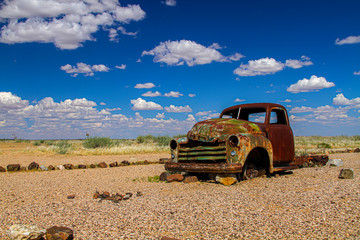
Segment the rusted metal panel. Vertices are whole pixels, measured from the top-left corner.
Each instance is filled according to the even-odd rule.
[[[291,164],[292,165],[296,165],[300,166],[305,164],[303,163],[309,164],[313,164],[319,166],[323,166],[328,162],[329,158],[329,156],[327,155],[311,155],[307,156],[296,156]]]
[[[222,163],[218,164],[204,163],[182,163],[166,162],[165,165],[165,169],[169,171],[180,172],[188,172],[209,173],[237,173],[242,171],[242,166],[240,163],[234,164],[230,164]]]

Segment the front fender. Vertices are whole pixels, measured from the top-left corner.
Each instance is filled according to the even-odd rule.
[[[239,135],[234,135],[238,138],[238,142],[237,146],[231,146],[228,142],[228,158],[230,163],[240,163],[243,167],[244,165],[246,160],[251,151],[256,148],[260,148],[264,149],[267,153],[269,158],[269,172],[272,173],[273,171],[273,149],[270,140],[265,137],[261,135],[245,134],[237,134]],[[235,155],[234,153],[235,150]]]

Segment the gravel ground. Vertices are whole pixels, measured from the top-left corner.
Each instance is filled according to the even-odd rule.
[[[68,227],[74,230],[76,239],[159,239],[164,236],[182,239],[237,239],[241,238],[260,239],[360,239],[360,154],[350,153],[331,155],[331,158],[341,158],[344,162],[344,167],[329,167],[298,169],[291,174],[283,174],[278,177],[262,178],[241,182],[231,187],[213,183],[163,183],[140,181],[150,176],[158,175],[165,170],[163,165],[130,166],[116,168],[36,172],[0,173],[0,239],[7,239],[6,231],[12,224],[34,224],[45,229],[55,225]],[[117,203],[92,198],[96,190],[113,193],[142,192],[143,196],[134,196],[128,200]],[[337,179],[341,168],[354,168],[355,179],[349,180]],[[75,194],[75,199],[66,199],[70,194]]]

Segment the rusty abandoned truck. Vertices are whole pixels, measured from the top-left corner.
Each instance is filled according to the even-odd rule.
[[[211,119],[199,122],[194,125],[185,138],[174,139],[170,141],[171,157],[170,161],[165,163],[165,169],[170,172],[183,172],[195,174],[201,173],[218,174],[236,174],[239,180],[248,180],[265,174],[269,175],[277,171],[283,171],[297,168],[298,165],[309,159],[295,159],[295,152],[293,132],[290,126],[287,111],[282,105],[270,103],[254,103],[234,106],[224,109],[218,119]]]

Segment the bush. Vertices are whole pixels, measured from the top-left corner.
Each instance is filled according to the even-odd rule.
[[[318,149],[319,148],[323,148],[323,149],[327,148],[331,148],[331,145],[327,143],[321,143],[317,144]]]
[[[86,148],[93,148],[91,149],[97,148],[101,148],[110,147],[114,144],[113,143],[112,139],[105,137],[92,137],[87,139],[83,142],[83,146]]]
[[[56,148],[57,146],[58,148],[57,152],[60,154],[65,154],[69,151],[72,146],[73,145],[67,142],[68,141],[63,140],[56,144]]]

